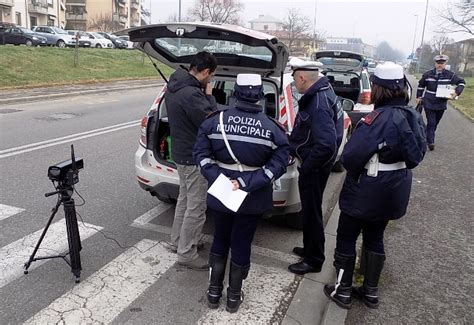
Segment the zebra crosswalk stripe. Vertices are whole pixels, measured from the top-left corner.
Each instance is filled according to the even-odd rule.
[[[23,211],[24,211],[24,209],[6,205],[2,204],[0,204],[0,220],[3,220],[8,218]]]
[[[45,324],[58,323],[73,324],[110,323],[123,310],[155,282],[175,263],[176,255],[171,253],[156,241],[145,239],[136,244],[135,248],[131,248],[119,256],[56,300],[28,320],[24,324]]]
[[[0,288],[23,275],[23,266],[31,254],[43,230],[41,229],[14,242],[4,247],[0,248]],[[68,245],[66,227],[64,218],[56,223],[51,224],[36,255],[38,257],[43,256],[60,254],[68,249]],[[103,227],[97,226],[85,223],[86,227],[81,223],[79,223],[79,229],[81,240],[87,239]],[[32,263],[29,269],[30,271],[44,263],[46,260],[39,260]]]

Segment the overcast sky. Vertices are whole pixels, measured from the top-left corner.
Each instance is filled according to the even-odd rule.
[[[299,0],[291,1],[269,0],[239,0],[246,6],[241,16],[246,24],[250,20],[257,18],[259,14],[270,15],[283,20],[289,8],[299,8],[301,13],[305,14],[313,23],[316,11],[316,31],[323,31],[327,36],[340,37],[360,37],[367,44],[376,45],[382,41],[386,41],[393,47],[407,54],[411,52],[416,30],[415,49],[421,42],[424,16],[427,0],[400,0],[396,1],[376,0],[357,1],[353,0]],[[145,0],[145,8],[151,5],[152,13],[152,23],[166,22],[172,14],[178,14],[179,0]],[[444,8],[449,0],[429,0],[429,4],[424,38],[427,43],[435,34],[437,22],[435,8]],[[182,17],[186,16],[190,7],[194,4],[196,0],[181,0],[182,10]],[[457,40],[469,38],[467,34],[454,34],[449,36]]]

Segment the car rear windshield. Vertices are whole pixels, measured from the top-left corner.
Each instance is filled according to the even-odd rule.
[[[356,59],[351,58],[347,58],[327,57],[321,57],[316,60],[320,62],[324,65],[339,66],[355,67],[359,67],[361,63],[361,61]]]
[[[263,46],[258,47],[256,46],[250,46],[237,42],[219,40],[192,38],[181,39],[171,38],[158,38],[154,40],[155,44],[177,58],[194,54],[201,51],[207,51],[216,54],[226,54],[249,57],[269,62],[272,60],[272,52],[267,48]]]

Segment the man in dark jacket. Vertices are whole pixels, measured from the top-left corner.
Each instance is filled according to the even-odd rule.
[[[435,64],[435,68],[425,72],[419,82],[417,93],[417,104],[423,96],[423,104],[427,120],[427,134],[426,134],[428,146],[431,152],[435,147],[435,131],[447,107],[447,99],[454,99],[461,94],[465,86],[465,80],[457,76],[453,72],[446,69],[446,64],[449,56],[444,55],[438,55],[434,57]],[[438,88],[442,88],[451,85],[456,85],[456,88],[449,98],[440,92]]]
[[[303,217],[303,247],[295,247],[292,252],[303,258],[300,262],[290,265],[289,270],[296,274],[304,274],[310,272],[320,272],[325,259],[324,252],[324,244],[325,240],[322,213],[322,201],[323,193],[337,154],[338,149],[342,141],[343,131],[343,113],[341,105],[330,84],[328,78],[319,74],[320,62],[305,61],[293,58],[290,62],[297,91],[303,95],[299,102],[299,111],[290,138],[291,155],[297,158],[299,166],[299,177],[298,181]]]
[[[193,158],[193,149],[199,127],[209,113],[216,109],[216,103],[212,93],[211,79],[217,66],[217,60],[213,55],[207,52],[199,52],[191,62],[189,72],[179,68],[170,77],[165,96],[172,143],[172,156],[177,166],[180,184],[179,192],[171,234],[171,249],[177,251],[178,257],[178,263],[192,269],[203,270],[208,270],[208,263],[206,259],[199,257],[197,250],[198,241],[202,236],[201,232],[206,218],[206,206],[207,182],[202,176]]]

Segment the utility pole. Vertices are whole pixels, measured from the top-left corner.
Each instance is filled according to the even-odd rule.
[[[419,59],[417,63],[417,66],[416,73],[419,73],[420,66],[422,58],[423,52],[423,45],[424,37],[426,22],[428,8],[429,0],[427,0],[426,3],[425,14],[423,28],[421,43],[420,55]]]
[[[181,22],[181,0],[179,0],[179,5],[178,18],[178,22]]]
[[[416,15],[416,21],[414,35],[413,43],[412,48],[411,54],[412,56],[412,61],[414,57],[414,49],[416,37],[417,30],[418,16],[416,13],[415,17]]]
[[[317,7],[318,1],[316,0],[315,3],[314,13],[313,30],[313,53],[311,54],[311,58],[316,50],[316,28],[317,16],[316,18],[317,12]]]

